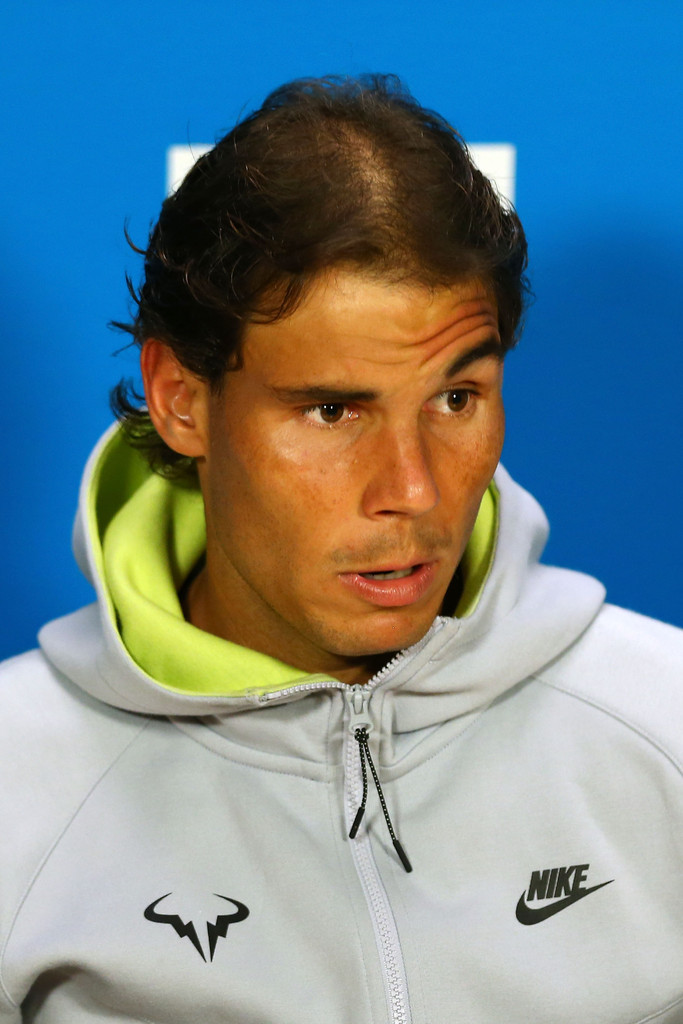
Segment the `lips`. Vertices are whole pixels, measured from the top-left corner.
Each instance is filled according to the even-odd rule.
[[[363,600],[379,607],[401,607],[415,604],[428,594],[435,579],[437,562],[424,562],[401,568],[387,566],[362,572],[341,573],[338,578],[342,584]]]

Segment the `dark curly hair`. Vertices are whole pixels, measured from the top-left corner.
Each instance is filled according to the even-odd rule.
[[[526,240],[520,221],[474,164],[462,139],[441,116],[420,106],[395,76],[370,75],[297,80],[272,92],[259,109],[244,119],[196,163],[176,192],[166,199],[145,251],[144,280],[138,292],[129,283],[137,308],[133,323],[113,325],[131,333],[139,347],[150,337],[167,343],[184,366],[218,390],[227,371],[239,368],[241,333],[250,322],[272,322],[294,311],[309,284],[321,271],[336,266],[355,268],[384,281],[405,281],[437,288],[474,275],[491,285],[497,302],[502,343],[507,351],[517,340],[526,294]],[[145,450],[154,469],[169,477],[183,475],[192,462],[169,448],[158,436],[130,383],[122,382],[112,391],[112,406],[133,444]]]

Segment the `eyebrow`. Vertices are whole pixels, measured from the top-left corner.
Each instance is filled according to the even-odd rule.
[[[283,387],[271,385],[269,389],[278,399],[286,403],[332,404],[353,402],[368,403],[378,399],[380,391],[353,389],[345,385],[331,383],[323,385],[303,385],[295,387]],[[470,365],[482,359],[493,357],[499,362],[503,362],[504,352],[500,340],[495,334],[461,354],[446,368],[442,379],[447,380],[455,376]]]
[[[330,384],[317,386],[312,385],[291,388],[285,387],[271,386],[270,389],[280,401],[293,403],[304,402],[314,404],[331,404],[347,402],[371,402],[379,397],[379,392],[371,390],[355,390],[343,385]]]
[[[492,335],[487,339],[458,356],[447,368],[444,377],[447,379],[456,375],[473,363],[482,359],[492,357],[502,363],[505,355],[500,339],[497,335]]]

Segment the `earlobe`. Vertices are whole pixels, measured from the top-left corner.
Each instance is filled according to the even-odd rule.
[[[168,345],[155,339],[150,339],[144,344],[141,354],[141,368],[145,393],[149,414],[156,430],[169,447],[180,454],[200,458],[205,452],[206,396],[207,384],[183,366]]]

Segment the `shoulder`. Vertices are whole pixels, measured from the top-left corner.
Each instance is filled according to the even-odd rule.
[[[0,663],[0,781],[0,803],[4,814],[11,813],[11,803],[29,800],[36,813],[35,818],[51,819],[74,804],[148,722],[146,717],[118,710],[95,700],[84,693],[51,665],[38,649]]]
[[[683,719],[683,630],[633,612],[606,604],[589,627],[566,652],[538,674],[540,680],[605,712],[642,735],[683,767],[683,731],[680,724]]]
[[[40,650],[34,650],[0,663],[0,771],[8,765],[10,751],[21,762],[39,764],[48,756],[62,755],[66,758],[98,763],[107,758],[126,737],[146,723],[144,717],[120,711],[91,698],[51,665]]]
[[[3,825],[0,846],[0,919],[4,918],[47,854],[68,827],[81,805],[121,754],[148,723],[145,717],[117,710],[101,704],[84,694],[51,666],[40,651],[36,650],[0,663],[0,814]]]

